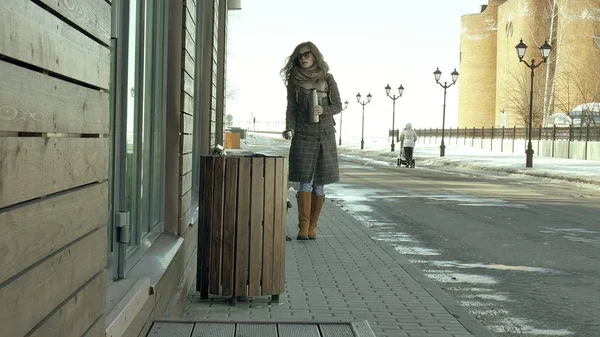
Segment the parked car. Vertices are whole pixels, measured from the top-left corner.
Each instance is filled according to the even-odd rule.
[[[578,127],[590,125],[591,126],[600,126],[600,102],[591,102],[582,104],[574,108],[570,115],[574,126]]]
[[[543,124],[544,127],[554,127],[552,126],[561,127],[566,127],[570,126],[573,122],[571,117],[565,113],[561,112],[560,112],[549,115],[544,119]]]

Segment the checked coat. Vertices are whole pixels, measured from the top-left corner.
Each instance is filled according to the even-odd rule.
[[[322,185],[339,182],[339,170],[337,148],[335,136],[335,122],[333,116],[341,112],[342,105],[337,85],[332,75],[328,73],[327,78],[328,93],[321,104],[324,113],[320,116],[319,123],[309,123],[309,95],[296,91],[292,83],[288,83],[287,90],[286,129],[294,131],[289,154],[289,181],[304,183],[310,182],[312,178],[314,184]]]

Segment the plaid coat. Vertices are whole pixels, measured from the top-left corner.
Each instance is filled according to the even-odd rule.
[[[314,184],[322,185],[339,182],[339,170],[337,148],[335,136],[335,122],[333,116],[341,112],[342,105],[337,85],[332,75],[328,74],[327,80],[328,88],[328,96],[322,101],[323,112],[318,123],[310,124],[309,119],[309,100],[308,95],[301,93],[296,94],[293,84],[288,83],[287,92],[286,129],[294,131],[289,154],[289,181],[305,183],[313,180]]]

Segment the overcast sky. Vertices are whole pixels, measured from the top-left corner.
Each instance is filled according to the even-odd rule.
[[[355,130],[360,133],[362,106],[356,102],[356,94],[360,92],[364,99],[369,92],[374,98],[365,108],[365,136],[386,135],[392,124],[392,100],[385,95],[384,87],[389,83],[395,93],[400,83],[405,87],[404,95],[396,101],[396,128],[400,129],[409,121],[416,127],[441,127],[443,98],[443,89],[435,83],[433,73],[438,65],[443,73],[441,81],[451,81],[450,73],[456,68],[460,72],[459,64],[461,15],[478,13],[485,0],[430,0],[426,1],[390,0],[355,1],[341,0],[312,0],[296,1],[274,0],[243,0],[241,11],[230,11],[227,74],[228,86],[233,96],[227,99],[227,113],[234,117],[234,124],[245,126],[245,122],[256,116],[257,127],[274,129],[282,129],[285,117],[286,93],[279,72],[296,45],[305,41],[313,41],[324,55],[339,86],[342,101],[347,100],[350,104],[343,114],[343,134]],[[458,88],[454,86],[447,90],[446,126],[457,125]]]

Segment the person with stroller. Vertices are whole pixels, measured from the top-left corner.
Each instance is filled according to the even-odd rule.
[[[413,151],[418,138],[415,130],[413,130],[411,123],[407,123],[404,129],[401,133],[399,138],[400,140],[402,150],[403,149],[406,162],[406,167],[415,168],[415,162],[413,158]]]
[[[337,84],[333,77],[329,72],[329,68],[318,48],[311,42],[304,42],[295,47],[292,53],[287,59],[285,67],[280,71],[287,88],[286,129],[283,133],[283,137],[292,140],[289,152],[289,173],[288,180],[299,183],[297,195],[299,229],[297,240],[314,240],[317,236],[317,224],[325,199],[324,185],[340,181],[337,147],[335,136],[335,124],[333,116],[341,112],[342,105]],[[317,95],[317,105],[311,106],[311,95]]]

